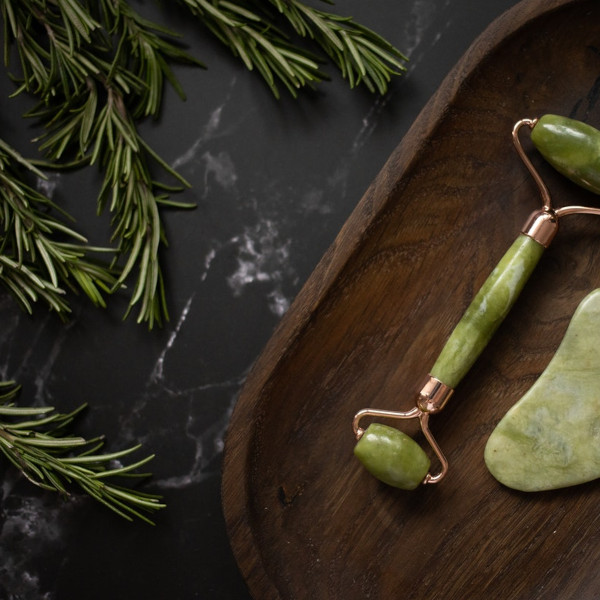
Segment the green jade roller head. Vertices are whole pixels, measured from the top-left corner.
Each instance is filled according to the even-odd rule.
[[[512,133],[513,142],[518,154],[537,184],[543,206],[529,216],[521,232],[486,280],[449,337],[417,395],[415,405],[411,410],[403,412],[366,408],[356,413],[353,422],[353,430],[357,441],[353,453],[371,474],[385,483],[401,489],[412,490],[423,484],[438,483],[448,472],[448,461],[429,429],[429,416],[443,409],[456,387],[472,366],[512,307],[541,257],[557,233],[559,218],[569,214],[600,214],[600,209],[582,206],[553,207],[549,191],[523,149],[518,135],[522,127],[530,127],[532,143],[550,165],[577,184],[594,193],[600,193],[600,131],[582,122],[555,115],[545,115],[538,119],[522,119],[514,125]],[[373,422],[366,428],[361,427],[361,421],[366,417],[396,420],[416,419],[439,464],[439,470],[435,475],[430,472],[431,462],[427,452],[412,438],[394,427]]]

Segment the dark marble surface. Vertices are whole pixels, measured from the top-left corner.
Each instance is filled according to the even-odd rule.
[[[170,247],[164,254],[171,319],[164,327],[150,332],[132,319],[122,322],[126,299],[114,298],[106,312],[76,301],[73,318],[65,325],[40,307],[32,317],[24,315],[8,295],[0,290],[0,376],[23,384],[21,401],[55,406],[64,412],[86,401],[91,407],[76,428],[83,435],[107,433],[109,449],[123,448],[138,440],[156,456],[147,489],[164,495],[168,508],[157,515],[155,527],[125,522],[87,498],[64,500],[32,488],[2,463],[0,469],[0,600],[184,599],[244,599],[249,597],[230,550],[221,510],[220,469],[227,422],[247,373],[284,312],[380,168],[452,66],[487,25],[516,2],[512,0],[375,0],[338,2],[336,9],[379,31],[410,57],[407,75],[395,82],[385,99],[347,88],[332,69],[333,81],[297,99],[274,100],[260,78],[250,73],[186,17],[148,2],[141,5],[148,15],[183,33],[191,52],[207,64],[208,70],[176,69],[189,98],[184,104],[169,91],[160,123],[144,125],[146,139],[194,185],[179,198],[198,203],[194,212],[171,212],[165,216]],[[80,226],[93,242],[106,243],[107,217],[95,217],[95,174],[52,175],[48,192],[77,217]],[[27,102],[7,99],[12,85],[3,77],[0,98],[0,135],[28,154],[29,125],[19,118]]]

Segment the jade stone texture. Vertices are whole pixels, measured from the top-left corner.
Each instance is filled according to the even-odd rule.
[[[542,374],[531,388],[508,412],[489,437],[484,454],[486,465],[496,479],[507,486],[522,491],[537,491],[567,487],[600,478],[600,353],[596,344],[600,333],[600,290],[595,290],[581,302],[556,353]]]
[[[387,484],[401,489],[412,490],[419,486],[427,474],[430,466],[430,461],[426,453],[412,438],[396,428],[374,422],[366,430],[356,445],[354,451],[355,455],[372,475]]]
[[[545,247],[522,233],[516,239],[486,280],[447,341],[431,371],[431,375],[452,388],[456,387],[481,353],[515,302],[542,255]]]
[[[556,115],[547,114],[541,117],[533,129],[531,135],[532,142],[543,157],[558,171],[577,184],[594,193],[600,194],[600,132],[592,126],[580,121]]]

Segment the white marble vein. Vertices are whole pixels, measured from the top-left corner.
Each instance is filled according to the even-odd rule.
[[[210,114],[208,120],[202,129],[200,136],[195,140],[191,146],[172,162],[171,166],[175,169],[179,169],[183,166],[194,161],[201,148],[210,140],[216,137],[221,121],[222,113],[226,103],[225,102],[213,110]],[[229,95],[225,100],[229,99]]]
[[[54,496],[49,503],[47,497],[23,496],[15,492],[15,500],[3,504],[3,519],[0,523],[0,595],[3,589],[9,592],[9,598],[49,600],[53,594],[41,590],[38,576],[30,570],[31,549],[35,549],[40,555],[50,546],[54,555],[62,550],[63,524],[68,520],[70,512],[78,505],[78,500],[75,496],[67,503],[56,502]],[[7,471],[2,482],[2,498],[8,498],[19,483],[14,471]]]
[[[224,151],[219,152],[217,155],[213,155],[210,151],[206,151],[202,154],[201,158],[205,165],[204,174],[204,188],[203,197],[209,196],[210,188],[210,180],[213,179],[224,189],[230,189],[234,187],[238,179],[235,166],[229,153]]]
[[[47,404],[51,398],[51,394],[46,389],[46,384],[52,375],[54,366],[58,357],[59,357],[68,338],[69,331],[73,326],[76,321],[73,320],[66,323],[61,327],[59,332],[54,339],[52,346],[40,368],[36,369],[35,384],[35,402]],[[54,318],[56,315],[50,315]]]
[[[402,38],[405,43],[402,50],[411,58],[407,66],[407,76],[412,73],[426,53],[427,49],[422,46],[427,35],[437,16],[446,10],[451,3],[451,0],[445,0],[442,2],[435,0],[415,0],[412,5],[411,14],[411,18],[406,21]],[[435,46],[440,40],[442,35],[442,31],[438,31],[429,45],[429,47]],[[444,30],[450,26],[451,21],[444,23]]]
[[[289,300],[283,292],[282,285],[286,280],[294,278],[295,274],[294,270],[290,263],[290,251],[291,239],[281,237],[276,221],[268,218],[263,218],[254,226],[244,228],[244,232],[239,236],[232,238],[231,242],[237,245],[237,269],[227,277],[227,283],[233,292],[234,296],[240,296],[246,286],[259,282],[271,284],[272,288],[267,295],[270,310],[279,317],[289,308]]]
[[[0,366],[1,377],[21,381],[22,373],[26,371],[30,364],[38,361],[38,350],[41,340],[46,337],[48,325],[57,317],[52,312],[38,319],[39,324],[34,330],[30,342],[19,358],[19,364],[15,370],[11,370],[9,366],[11,358],[11,348],[19,331],[22,313],[16,306],[11,318],[5,319],[6,326],[0,334],[0,350],[3,357],[3,362]],[[52,395],[47,390],[47,382],[51,378],[54,366],[68,340],[70,330],[77,320],[73,319],[63,325],[52,339],[52,344],[40,366],[36,366],[34,383],[35,389],[34,404],[48,404]],[[10,301],[14,302],[11,297]]]
[[[451,0],[444,0],[443,4],[436,0],[416,0],[412,5],[410,18],[405,21],[403,36],[403,51],[410,59],[407,65],[407,72],[405,77],[409,77],[412,72],[425,54],[427,49],[423,47],[428,33],[440,12],[444,10],[451,4]],[[354,160],[368,142],[379,123],[380,116],[389,103],[393,101],[393,92],[381,97],[376,98],[362,119],[361,125],[354,138],[348,152],[342,155],[337,165],[327,180],[327,184],[330,189],[339,188],[343,197],[345,197],[348,179],[355,165]],[[438,31],[428,46],[434,46],[441,38],[442,32]],[[450,26],[450,21],[444,25],[444,30]]]
[[[0,327],[0,355],[3,359],[0,363],[0,376],[3,381],[12,378],[9,365],[10,363],[12,343],[22,317],[22,312],[15,307],[14,299],[7,294],[0,296],[0,309],[2,316],[2,327]]]
[[[150,383],[155,384],[164,380],[164,363],[166,355],[173,346],[177,337],[185,322],[190,311],[194,295],[194,293],[187,301],[179,317],[175,327],[171,332],[164,348],[161,352],[152,370],[150,377]]]
[[[206,428],[201,428],[202,415],[197,415],[193,403],[190,403],[190,409],[183,434],[190,440],[195,449],[191,464],[186,465],[185,472],[155,481],[155,485],[160,489],[178,489],[200,483],[208,477],[218,474],[219,466],[214,464],[214,460],[223,452],[224,440],[228,425],[229,419],[237,398],[237,393],[243,380],[234,379],[220,384],[211,384],[210,387],[217,385],[225,387],[232,387],[235,391],[231,397],[228,409],[219,419]],[[201,434],[198,433],[197,429],[201,429]]]
[[[236,83],[235,76],[230,82],[228,91],[221,103],[210,112],[208,119],[202,128],[199,135],[189,147],[180,155],[171,162],[171,166],[178,170],[185,166],[193,173],[195,164],[199,162],[198,156],[206,163],[208,159],[205,155],[204,149],[208,143],[216,139],[222,138],[231,134],[247,116],[247,114],[236,113],[236,119],[228,121],[228,126],[223,126],[223,115],[229,103],[233,97],[233,93]]]
[[[355,137],[352,144],[350,152],[350,156],[354,156],[360,151],[371,136],[378,124],[378,120],[379,116],[391,99],[391,95],[376,98],[369,110],[362,120],[362,125]]]
[[[230,415],[241,387],[246,377],[246,373],[228,379],[178,388],[176,382],[171,381],[165,371],[165,365],[168,355],[176,346],[192,311],[195,294],[187,300],[152,369],[144,391],[120,420],[120,438],[134,440],[150,446],[160,437],[166,437],[180,459],[168,470],[174,474],[165,477],[154,479],[151,486],[161,489],[175,489],[197,484],[218,473],[219,467],[215,460],[223,450],[224,439]],[[163,426],[158,422],[147,434],[140,434],[139,422],[155,402],[173,402],[173,418]],[[224,395],[229,398],[226,409],[221,411],[217,419],[207,421],[202,402],[209,399],[214,391],[220,398]]]
[[[217,248],[211,248],[205,257],[203,262],[204,268],[203,272],[202,272],[200,277],[200,281],[205,281],[207,277],[213,261],[217,255]]]
[[[310,188],[305,192],[303,193],[300,199],[300,206],[305,214],[317,213],[323,215],[330,214],[334,211],[331,202],[326,201],[328,196],[323,189],[314,188]],[[335,178],[330,178],[327,179],[328,185],[335,185]]]
[[[52,199],[58,186],[60,185],[61,177],[61,173],[51,172],[49,173],[45,173],[46,177],[45,178],[39,177],[36,178],[36,189],[48,198]]]

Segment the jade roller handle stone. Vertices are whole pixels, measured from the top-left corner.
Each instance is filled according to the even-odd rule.
[[[546,248],[526,234],[520,234],[502,258],[484,283],[450,336],[430,372],[432,376],[454,390],[484,349],[500,324],[511,309]]]

